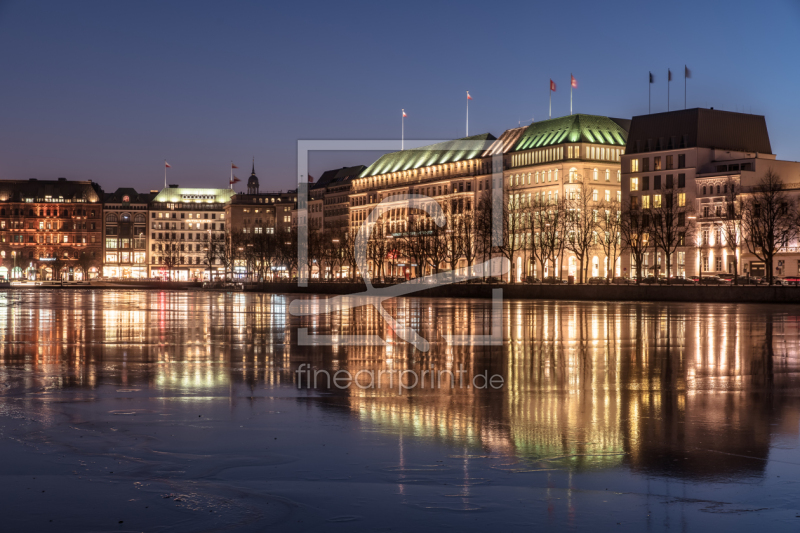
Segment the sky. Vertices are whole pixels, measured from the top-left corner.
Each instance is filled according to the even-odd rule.
[[[773,150],[780,159],[800,160],[800,68],[800,4],[799,0],[727,1],[631,1],[421,2],[106,1],[0,1],[0,179],[91,179],[108,191],[127,186],[142,191],[164,187],[164,159],[170,163],[168,182],[193,187],[228,187],[231,160],[244,186],[253,157],[262,190],[285,190],[296,186],[298,140],[400,139],[401,109],[406,109],[405,140],[458,138],[465,135],[466,91],[471,91],[469,132],[499,135],[506,129],[548,118],[549,79],[558,85],[552,96],[552,117],[569,114],[569,73],[579,81],[573,95],[575,112],[625,118],[648,113],[648,72],[653,72],[652,112],[667,111],[667,69],[672,68],[670,109],[684,108],[683,65],[690,67],[687,107],[707,107],[765,115]],[[309,162],[312,177],[328,169],[375,162],[377,152],[314,152]]]

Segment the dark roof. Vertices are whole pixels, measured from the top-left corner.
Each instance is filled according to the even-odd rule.
[[[764,116],[709,109],[695,108],[633,117],[626,149],[627,154],[671,149],[696,147],[771,154],[771,146]]]
[[[129,197],[129,203],[137,204],[138,203],[149,203],[150,200],[155,197],[155,194],[147,193],[138,193],[134,188],[119,188],[112,193],[106,193],[105,196],[104,203],[122,203],[124,195]]]
[[[513,150],[518,151],[567,143],[585,142],[621,146],[626,144],[631,120],[623,119],[618,119],[601,116],[581,114],[576,114],[532,123],[522,134]]]
[[[477,158],[487,149],[496,138],[490,132],[455,140],[442,142],[418,148],[385,154],[361,173],[361,177],[368,177],[388,173]],[[479,143],[469,141],[484,141]]]
[[[83,200],[90,203],[102,201],[104,196],[102,188],[97,184],[90,181],[74,181],[62,179],[54,180],[43,180],[32,179],[28,180],[0,180],[0,201],[7,201],[16,202],[23,201],[26,197],[41,201],[49,196],[56,199],[60,197],[66,200]]]
[[[319,189],[331,186],[341,185],[354,178],[358,177],[364,170],[367,166],[361,165],[357,166],[345,167],[344,168],[325,171],[319,179],[314,184],[311,188],[314,189]]]
[[[495,155],[508,153],[516,146],[517,142],[528,127],[519,127],[507,130],[497,139],[492,143],[483,154],[483,157],[487,157]]]

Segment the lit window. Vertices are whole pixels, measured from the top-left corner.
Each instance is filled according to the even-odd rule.
[[[685,193],[678,193],[678,206],[680,207],[684,207],[685,205],[686,200]]]
[[[639,170],[639,160],[637,159],[631,159],[630,162],[630,171],[633,172],[638,172]]]
[[[605,201],[610,201],[610,195],[611,191],[609,190],[605,190]]]
[[[647,195],[641,197],[641,205],[643,209],[649,209],[650,207],[650,197],[651,196]]]
[[[633,176],[630,180],[630,191],[638,191],[639,189],[639,179]]]
[[[596,168],[594,169],[593,170],[593,181],[597,181],[598,179],[598,169]]]
[[[661,208],[661,195],[659,194],[653,196],[653,204],[654,208]]]

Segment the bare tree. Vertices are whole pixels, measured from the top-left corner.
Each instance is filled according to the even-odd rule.
[[[607,201],[605,200],[600,204],[599,209],[601,219],[599,225],[600,241],[600,245],[606,258],[607,266],[607,283],[613,279],[617,261],[620,256],[627,248],[626,241],[622,239],[622,210],[620,201],[613,199]]]
[[[502,219],[503,236],[502,243],[496,250],[507,259],[511,267],[509,271],[509,282],[514,282],[517,276],[516,267],[514,260],[515,256],[523,249],[526,228],[525,227],[525,217],[526,213],[524,195],[520,193],[518,188],[510,186],[504,196]]]
[[[597,235],[599,219],[597,208],[597,201],[593,198],[597,193],[596,189],[590,186],[588,182],[578,177],[577,181],[564,191],[567,196],[566,203],[567,214],[566,219],[566,227],[567,239],[565,244],[566,248],[574,254],[579,263],[579,282],[583,283],[586,279],[590,256],[592,252],[598,245]]]
[[[637,284],[639,284],[642,278],[641,271],[645,256],[649,247],[649,221],[647,216],[640,211],[639,206],[634,197],[626,203],[621,213],[620,232],[625,247],[630,250],[630,256],[633,261],[635,270]]]
[[[742,238],[742,208],[737,189],[737,185],[734,179],[729,177],[724,187],[724,202],[722,217],[718,224],[723,238],[725,245],[731,253],[730,255],[733,261],[734,271],[734,284],[738,284],[738,273],[739,269],[738,258],[738,252],[741,245]]]
[[[656,253],[660,250],[664,252],[666,267],[666,277],[669,278],[672,274],[672,262],[674,255],[678,248],[686,246],[687,239],[691,238],[693,227],[691,219],[692,209],[686,202],[684,193],[676,188],[671,175],[668,175],[663,187],[655,192],[652,197],[653,204],[650,210],[650,229],[649,233]]]
[[[160,263],[167,268],[169,275],[171,281],[173,276],[173,271],[180,263],[182,254],[180,248],[182,243],[175,231],[167,231],[163,233],[159,233],[159,239],[157,239],[157,255],[161,258]]]
[[[764,262],[768,273],[768,279],[770,286],[774,280],[773,262],[775,255],[797,235],[797,211],[795,201],[785,194],[783,180],[770,168],[761,179],[742,200],[742,226],[744,230],[745,242],[748,251]]]

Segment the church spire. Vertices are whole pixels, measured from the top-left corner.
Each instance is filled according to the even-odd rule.
[[[254,163],[254,158],[253,156],[253,161],[251,175],[255,176]]]

